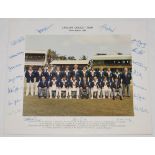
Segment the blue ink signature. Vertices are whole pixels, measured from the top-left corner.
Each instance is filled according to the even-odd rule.
[[[146,71],[148,67],[143,65],[143,63],[136,61],[131,62],[136,65],[145,69]]]
[[[12,83],[10,82],[14,83],[16,80],[20,79],[20,80],[24,77],[21,75],[17,75],[19,76],[16,76],[13,78],[8,79],[8,83]]]
[[[141,55],[145,53],[145,51],[141,49],[137,48],[135,48],[131,50],[133,51],[131,52],[137,53],[135,54]]]
[[[22,54],[24,54],[24,52],[17,52],[17,53],[10,56],[8,57],[11,59],[18,56]]]
[[[141,72],[139,71],[134,69],[132,72],[132,74],[136,76],[141,78],[142,80],[142,76],[143,77]]]
[[[23,42],[25,39],[23,36],[21,36],[15,40],[11,41],[11,45],[14,46],[18,44],[19,43]]]
[[[146,98],[138,94],[134,94],[134,98],[139,101],[141,102],[142,101],[146,100]]]
[[[107,24],[105,24],[100,27],[109,32],[114,32],[116,28],[114,28],[111,26]]]
[[[17,106],[16,105],[22,101],[21,99],[17,99],[13,101],[9,101],[8,104],[9,106],[13,105]]]
[[[39,33],[42,33],[50,29],[53,25],[54,24],[47,26],[46,26],[39,29],[37,29],[38,34]]]
[[[15,86],[11,88],[8,88],[8,92],[9,94],[12,93],[16,93],[21,90],[23,90],[23,87],[15,87]]]
[[[23,65],[22,64],[18,64],[10,67],[8,67],[9,71],[10,71],[19,67]]]
[[[139,88],[139,89],[147,91],[148,90],[140,85],[138,85],[135,83],[133,83],[133,86]]]
[[[148,113],[150,112],[146,109],[148,108],[144,108],[143,106],[136,106],[135,104],[134,109],[134,110],[144,113]]]
[[[140,40],[135,39],[131,40],[131,41],[137,44],[135,45],[140,48],[145,48],[146,47],[146,43],[145,43]]]

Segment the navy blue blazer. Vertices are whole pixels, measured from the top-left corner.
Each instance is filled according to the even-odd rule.
[[[71,71],[66,72],[68,71],[64,71],[62,72],[63,76],[66,76],[66,78],[68,81],[71,77]]]
[[[105,82],[103,79],[100,83],[100,87],[103,88],[106,84],[108,88],[109,87],[111,86],[111,83],[108,81]]]
[[[127,85],[131,83],[130,82],[132,78],[131,73],[129,71],[126,76],[124,72],[121,77],[122,81],[122,83]]]
[[[91,81],[86,80],[86,81],[85,85],[83,80],[79,80],[78,82],[78,86],[83,88],[90,87],[91,87]]]
[[[112,90],[113,88],[117,89],[121,88],[121,82],[119,81],[115,82],[117,81],[113,81],[111,85]]]
[[[52,74],[52,76],[55,76],[57,80],[57,81],[61,81],[61,79],[63,76],[63,72],[61,71],[60,70],[59,75],[57,71],[53,71]]]
[[[42,78],[44,76],[44,72],[40,72],[42,73],[40,75],[38,71],[35,71],[35,74],[36,82],[39,82]]]
[[[78,80],[80,76],[80,71],[78,69],[76,73],[75,73],[74,69],[71,74],[73,75],[71,76],[75,76],[76,80]]]
[[[116,78],[118,78],[118,80],[122,80],[121,79],[122,74],[118,72],[114,72],[116,73],[113,73],[113,77]]]
[[[34,83],[35,73],[33,70],[31,74],[27,71],[25,72],[26,82],[29,83],[31,82]]]
[[[70,86],[72,89],[73,85],[73,81],[70,81]],[[76,88],[79,87],[79,84],[77,80],[76,83]]]
[[[62,88],[64,85],[66,89],[67,87],[68,89],[69,85],[68,80],[65,81],[61,80],[58,87],[60,87]]]
[[[50,73],[46,71],[45,73],[44,71],[44,75],[47,81],[51,81],[52,77],[52,72],[50,72]]]
[[[41,80],[38,85],[38,87],[42,88],[46,88],[44,87],[48,88],[49,87],[48,83],[49,82],[45,80],[44,82]]]
[[[91,89],[93,87],[94,87],[95,82],[93,80],[90,84]],[[102,86],[100,86],[100,82],[98,81],[96,85],[98,89],[99,88]]]

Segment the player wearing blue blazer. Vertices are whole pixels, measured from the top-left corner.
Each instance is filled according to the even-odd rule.
[[[56,69],[57,70],[53,71],[52,75],[53,73],[53,76],[55,76],[57,81],[61,81],[62,77],[63,77],[63,73],[60,69],[60,67],[56,67]]]
[[[77,78],[75,79],[78,80],[80,76],[80,72],[78,68],[78,65],[76,64],[75,63],[74,68],[72,72],[72,77],[73,77]]]
[[[122,81],[123,89],[123,96],[125,96],[125,90],[127,90],[127,96],[130,97],[130,85],[132,77],[130,72],[128,72],[128,68],[124,68],[124,72],[123,72],[121,77]]]
[[[45,76],[43,76],[41,81],[39,82],[38,87],[38,95],[39,99],[41,97],[47,98],[48,96],[48,89],[49,85],[48,84],[48,80],[47,82]]]
[[[42,76],[44,76],[44,72],[43,72],[41,67],[38,67],[40,68],[36,71],[35,72],[35,95],[38,95],[38,84],[40,80],[41,82]]]
[[[48,70],[44,72],[44,76],[45,76],[47,82],[49,83],[51,80],[53,75],[52,74],[51,67],[48,67]]]
[[[69,80],[70,80],[71,76],[71,71],[69,70],[69,66],[67,66],[63,72],[63,74],[62,72],[63,76],[66,76],[66,79]]]
[[[31,96],[35,95],[34,94],[34,83],[35,73],[32,68],[31,65],[28,70],[25,72],[26,84],[26,96],[28,96],[31,91]]]

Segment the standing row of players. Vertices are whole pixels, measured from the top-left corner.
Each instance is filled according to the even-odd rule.
[[[40,97],[48,97],[52,98],[53,97],[53,93],[51,92],[55,91],[56,93],[55,98],[61,98],[62,96],[62,92],[65,92],[65,97],[71,99],[73,93],[71,92],[76,92],[76,97],[77,99],[81,98],[84,92],[87,94],[88,98],[94,99],[93,98],[95,93],[98,99],[100,98],[104,98],[106,97],[115,99],[115,98],[118,94],[121,100],[122,100],[123,96],[125,96],[126,89],[127,91],[127,96],[130,96],[130,90],[131,74],[126,67],[122,73],[120,73],[117,69],[116,72],[112,72],[109,67],[107,70],[99,70],[99,71],[92,69],[88,70],[84,66],[82,70],[78,70],[78,65],[74,65],[74,66],[73,70],[70,70],[68,66],[66,67],[64,71],[60,71],[60,67],[56,67],[56,69],[53,69],[49,66],[47,70],[43,70],[40,66],[38,70],[33,70],[31,66],[28,69],[25,73],[26,81],[26,95],[27,97],[30,93],[33,97],[33,95],[37,95]]]

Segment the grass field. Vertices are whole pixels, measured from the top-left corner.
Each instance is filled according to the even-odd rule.
[[[80,100],[74,99],[40,99],[36,96],[24,96],[23,115],[26,116],[132,116],[134,115],[133,108],[133,96],[129,97],[125,97],[123,100],[115,99],[117,100],[107,99],[92,99],[94,100],[86,99],[78,99]]]

